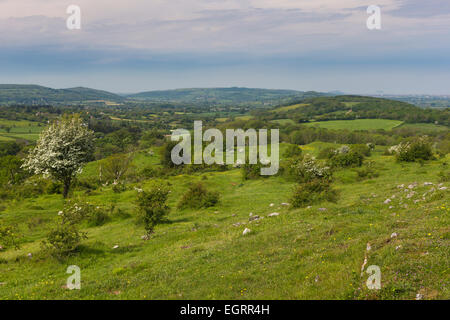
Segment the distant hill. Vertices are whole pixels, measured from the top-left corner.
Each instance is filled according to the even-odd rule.
[[[125,96],[129,99],[156,102],[188,103],[205,104],[221,104],[225,105],[236,104],[273,104],[287,102],[294,99],[318,97],[330,94],[315,92],[306,92],[291,90],[261,89],[251,88],[231,87],[229,88],[194,88],[143,92]]]
[[[407,123],[433,123],[448,126],[450,125],[450,109],[427,108],[423,108],[404,102],[394,100],[364,96],[346,95],[339,96],[310,98],[299,100],[293,103],[282,105],[268,111],[261,111],[266,119],[272,120],[287,119],[292,119],[295,123],[308,122],[312,120],[317,121],[350,120],[357,119],[387,119],[403,121]]]
[[[26,85],[0,84],[0,104],[82,104],[87,102],[110,103],[117,103],[121,102],[125,99],[118,95],[105,91],[81,87],[62,89],[56,89],[35,85]]]

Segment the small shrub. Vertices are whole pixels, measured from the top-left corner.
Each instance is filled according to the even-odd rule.
[[[80,201],[68,201],[63,209],[59,214],[62,220],[62,224],[75,225],[79,224],[83,221],[87,221],[89,226],[98,226],[102,225],[108,221],[110,217],[106,211],[102,207]]]
[[[358,180],[371,179],[378,177],[379,177],[379,173],[377,172],[373,166],[374,163],[373,162],[369,162],[369,163],[360,169],[355,169],[355,172],[356,170]]]
[[[139,216],[139,220],[143,222],[148,236],[152,234],[156,225],[162,222],[163,218],[169,213],[170,209],[166,203],[168,198],[169,192],[168,188],[161,184],[155,184],[151,189],[147,191],[141,190],[138,192],[137,203]]]
[[[351,151],[347,151],[349,152],[337,152],[330,158],[329,162],[332,167],[337,168],[355,167],[359,167],[361,166],[363,162],[364,156],[357,152]]]
[[[201,183],[196,183],[190,187],[188,191],[184,194],[177,207],[181,209],[186,208],[191,208],[195,209],[206,208],[211,207],[217,204],[219,200],[219,193],[207,190],[205,186]]]
[[[317,157],[319,159],[328,159],[332,157],[334,153],[334,148],[330,147],[325,148],[321,149]]]
[[[58,259],[61,259],[75,252],[79,245],[83,239],[87,239],[86,233],[80,232],[76,226],[71,224],[66,224],[62,223],[48,233],[46,239],[42,243],[43,249],[51,255]]]
[[[20,249],[20,245],[19,245],[21,237],[18,232],[18,228],[11,226],[0,226],[0,245],[4,246],[5,248],[12,247],[16,249]]]
[[[371,151],[372,149],[368,145],[362,144],[353,144],[355,145],[351,145],[350,150],[357,153],[361,154],[363,156],[368,157],[371,155]]]
[[[332,174],[330,167],[323,165],[319,162],[313,157],[308,155],[303,158],[296,158],[292,159],[285,171],[287,176],[293,178],[295,182],[303,183],[318,179],[331,180]]]
[[[302,150],[298,145],[292,144],[290,145],[289,145],[283,154],[283,155],[285,158],[298,157],[302,155]]]
[[[308,182],[297,185],[294,189],[293,194],[291,198],[291,203],[292,207],[297,208],[304,207],[311,204],[322,201],[327,200],[325,201],[335,202],[337,201],[338,195],[336,191],[332,189],[329,181],[317,179]]]
[[[394,149],[398,161],[412,162],[421,160],[424,161],[430,160],[434,158],[431,145],[427,138],[421,137],[415,139],[411,141],[407,141],[402,143]]]
[[[248,180],[261,178],[264,177],[269,177],[267,176],[262,176],[261,173],[261,168],[264,166],[260,163],[254,164],[245,163],[247,164],[242,165],[241,169],[242,171],[242,176],[244,180]]]

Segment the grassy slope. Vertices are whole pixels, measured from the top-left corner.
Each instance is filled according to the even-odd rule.
[[[413,299],[419,290],[428,298],[450,298],[448,279],[449,209],[447,192],[444,198],[414,204],[412,200],[402,199],[408,208],[401,207],[397,201],[406,193],[397,188],[397,184],[419,182],[418,195],[431,188],[422,186],[425,181],[437,182],[437,174],[443,167],[443,160],[427,163],[423,168],[416,164],[398,164],[378,151],[370,160],[376,161],[380,177],[362,182],[355,182],[356,174],[350,169],[337,172],[335,187],[341,191],[341,199],[337,204],[321,203],[309,209],[289,210],[279,204],[289,201],[292,184],[279,177],[243,182],[239,170],[204,174],[210,187],[221,192],[223,201],[216,208],[180,211],[172,209],[169,222],[158,227],[154,238],[146,242],[140,239],[144,229],[135,225],[133,218],[123,219],[116,218],[102,227],[88,228],[89,238],[84,244],[79,255],[72,257],[61,263],[43,256],[39,252],[39,243],[50,223],[62,206],[62,199],[55,195],[17,202],[0,214],[0,219],[9,222],[21,222],[27,241],[21,250],[0,252],[0,289],[0,299],[64,298],[139,299],[247,299],[284,298],[288,299],[397,298]],[[373,246],[368,256],[368,265],[375,264],[381,266],[383,290],[377,292],[364,290],[360,295],[354,295],[367,277],[361,279],[359,273],[368,241]],[[113,202],[130,213],[134,211],[135,190],[115,195],[109,188],[104,188],[85,200],[101,205]],[[170,206],[175,207],[177,200],[193,181],[201,180],[201,176],[182,176],[170,178],[171,188]],[[62,288],[67,278],[66,267],[73,264],[80,266],[82,271],[82,291],[70,291]],[[275,211],[282,214],[277,217],[267,217],[258,223],[248,223],[249,212],[263,216]],[[135,160],[138,165],[158,163],[156,158],[142,154]],[[315,143],[305,147],[305,152],[316,154],[323,144]],[[382,201],[396,193],[392,210]],[[95,164],[90,164],[83,174],[96,175]],[[241,236],[245,226],[253,231],[247,236]],[[33,259],[25,258],[28,251],[33,253]],[[399,236],[390,240],[392,232],[397,232]],[[238,222],[247,224],[237,227],[231,225]],[[319,211],[318,207],[326,207],[327,211]]]
[[[306,123],[306,125],[313,126],[317,126],[328,129],[337,129],[360,130],[375,130],[379,129],[390,130],[402,124],[404,122],[398,120],[378,119],[358,119],[354,120],[346,120],[328,121],[314,122]]]

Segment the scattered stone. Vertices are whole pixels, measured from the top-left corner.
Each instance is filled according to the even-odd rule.
[[[317,210],[322,211],[327,211],[327,208],[320,208]]]
[[[440,187],[439,190],[447,190],[447,187]]]
[[[192,247],[189,245],[185,246],[182,246],[181,249],[187,249]]]
[[[144,240],[148,240],[149,238],[149,236],[148,235],[145,235],[141,236],[141,239]]]
[[[6,282],[0,282],[0,286],[6,285]]]
[[[384,202],[384,204],[388,204],[393,200],[389,199],[386,199]]]
[[[399,185],[398,184],[397,188],[403,188],[406,186],[403,184]]]
[[[253,213],[250,213],[249,215],[250,217],[253,216]]]
[[[253,216],[252,215],[249,219],[249,221],[252,221],[259,220],[261,217],[257,215]]]
[[[433,183],[431,182],[424,182],[424,184],[422,185],[426,186],[433,185]]]
[[[234,227],[238,227],[242,225],[242,223],[238,222],[239,223],[234,223],[233,225]]]
[[[315,280],[316,284],[320,279],[319,275],[316,275]]]
[[[291,204],[287,203],[281,203],[282,206],[288,206]]]
[[[247,228],[245,228],[243,232],[243,235],[245,235],[251,232],[251,230]]]
[[[393,238],[399,237],[397,236],[399,235],[395,232],[393,233],[392,233],[390,237]]]
[[[366,251],[370,251],[371,250],[371,246],[369,242],[368,244],[367,242]]]
[[[0,251],[4,250],[3,249],[3,248],[0,244]]]
[[[307,206],[307,209],[311,209],[313,207],[311,206]]]
[[[232,217],[236,217],[238,215],[234,214],[233,213]]]
[[[393,206],[389,206],[389,209],[393,209],[395,207]]]
[[[415,194],[414,190],[413,192],[411,192],[405,197],[408,199],[412,198]]]
[[[280,216],[279,215],[279,213],[275,212],[268,215],[268,217]]]
[[[112,248],[115,249],[119,248],[119,245],[116,245]]]
[[[400,246],[399,244],[398,247],[397,245],[395,249],[398,250],[402,248],[401,244]]]
[[[412,183],[414,184],[410,184],[408,187],[408,189],[414,189],[417,185],[417,183]]]
[[[31,259],[32,257],[32,253],[28,253],[27,256],[27,257]]]
[[[271,203],[269,206],[269,207],[273,207],[274,205],[274,203]]]
[[[417,293],[415,299],[416,300],[422,300],[423,299],[423,295],[419,293]]]

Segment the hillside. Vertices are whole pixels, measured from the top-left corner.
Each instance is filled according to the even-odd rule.
[[[118,95],[105,91],[88,88],[80,87],[64,89],[56,89],[35,85],[0,84],[0,104],[64,104],[81,104],[85,102],[122,102],[123,98]]]
[[[282,90],[266,89],[248,88],[232,87],[230,88],[196,88],[156,91],[151,91],[128,95],[127,98],[131,99],[158,102],[198,103],[219,104],[233,104],[252,103],[269,104],[280,103],[294,99],[316,97],[326,95],[325,93],[296,91],[292,90]]]
[[[146,188],[152,183],[151,179],[130,185],[123,193],[115,193],[109,185],[89,192],[78,190],[72,198],[92,203],[108,210],[118,209],[105,224],[83,227],[89,236],[77,254],[62,261],[48,258],[41,250],[41,243],[63,205],[61,195],[42,195],[5,206],[0,214],[3,223],[19,223],[26,236],[19,250],[10,249],[0,253],[0,299],[7,299],[185,299],[414,299],[419,292],[426,299],[448,299],[448,221],[447,191],[429,191],[438,188],[439,180],[438,174],[449,157],[422,166],[417,163],[401,164],[383,154],[383,148],[378,148],[368,159],[380,175],[376,178],[360,180],[354,169],[344,169],[336,173],[335,186],[340,192],[340,200],[336,203],[322,202],[303,209],[291,209],[281,204],[289,201],[294,184],[281,177],[243,181],[239,169],[222,172],[204,172],[172,176],[167,179],[171,189],[169,204],[172,209],[167,221],[159,226],[151,240],[142,241],[143,228],[134,221],[136,187]],[[177,210],[176,205],[189,186],[198,181],[207,181],[208,187],[221,193],[221,202],[212,208]],[[382,290],[372,291],[363,288],[367,274],[359,275],[366,254],[369,265],[379,265],[382,271]],[[65,290],[67,265],[77,264],[82,270],[82,290]],[[158,167],[159,157],[143,151],[136,155],[135,166]],[[98,177],[98,163],[90,163],[79,179],[84,180]],[[301,147],[304,151],[315,155],[328,144],[315,143]],[[406,190],[411,183],[415,196],[408,199]],[[265,218],[251,221],[250,213]],[[242,236],[244,228],[252,229],[250,235]],[[370,252],[366,253],[367,242],[372,246]],[[389,206],[384,202],[389,198],[393,199]],[[270,217],[274,211],[280,215]]]
[[[404,102],[394,100],[371,97],[348,95],[343,96],[310,98],[300,100],[280,106],[268,111],[261,111],[261,115],[268,120],[291,119],[296,123],[316,121],[350,120],[361,119],[383,119],[398,120],[410,123],[431,123],[448,126],[450,125],[450,108],[443,109],[431,108],[426,109]]]

